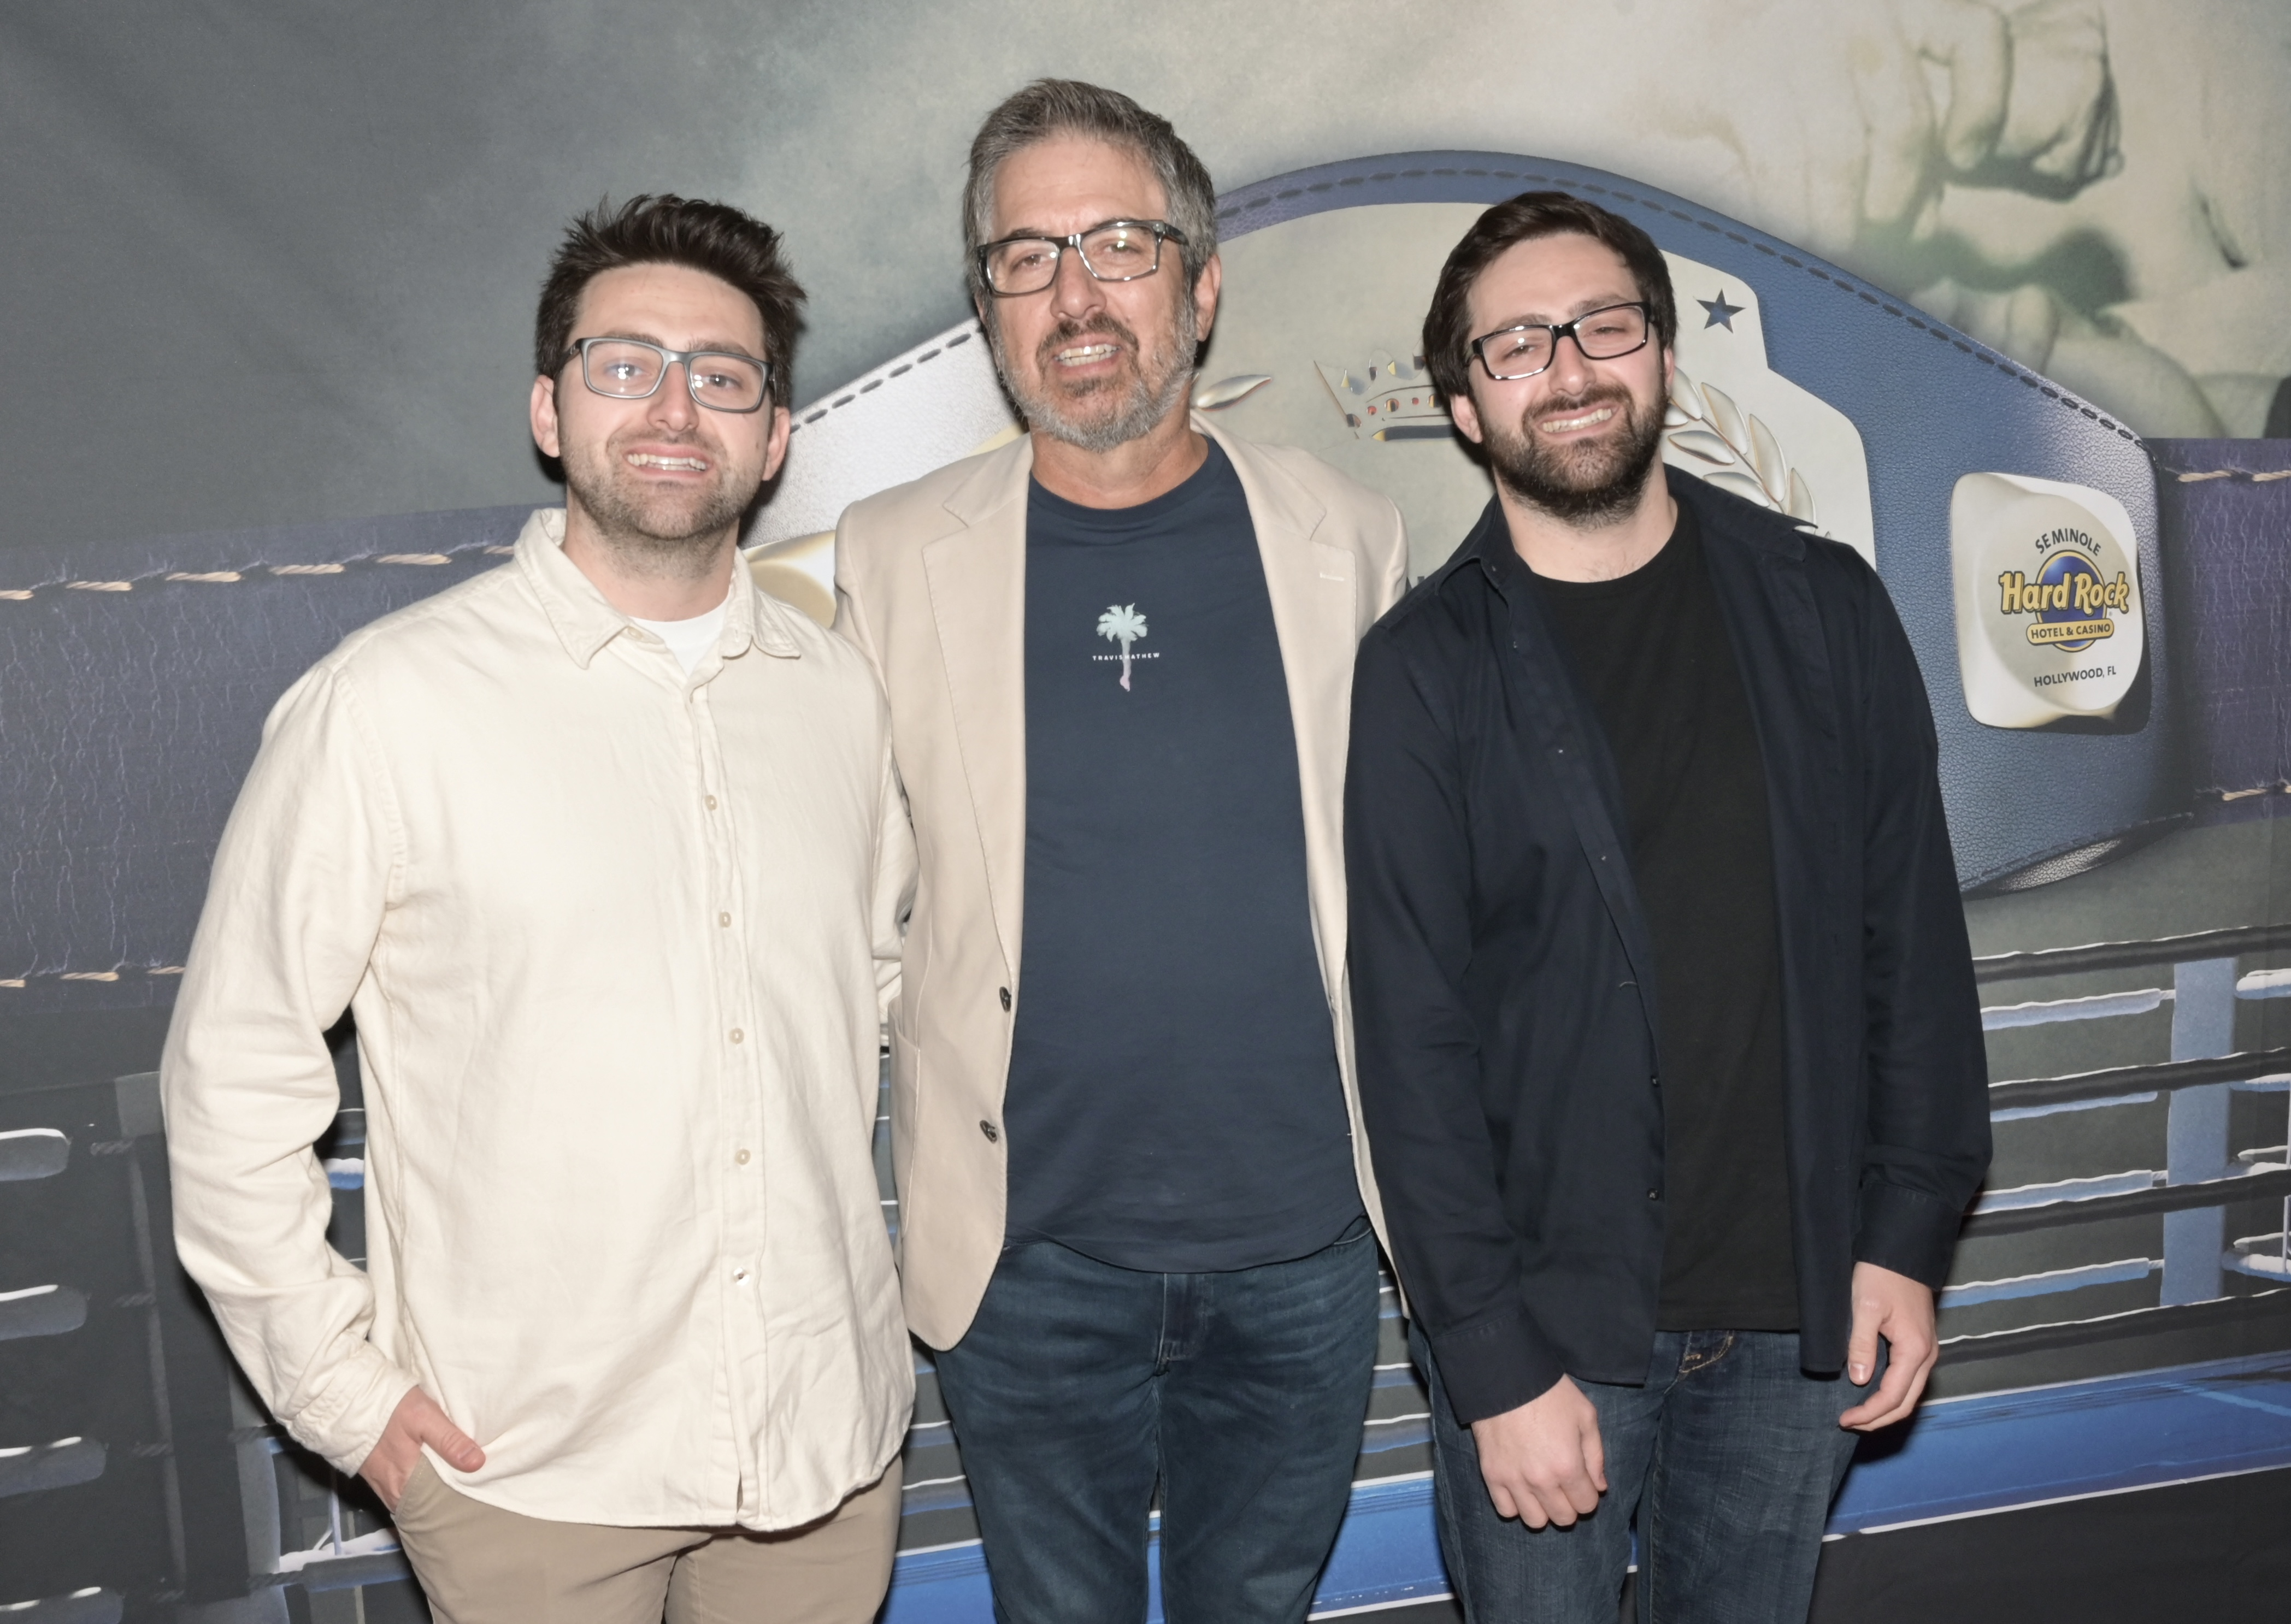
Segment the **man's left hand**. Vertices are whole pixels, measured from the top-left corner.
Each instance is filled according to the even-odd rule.
[[[1852,1278],[1852,1327],[1847,1356],[1847,1375],[1857,1386],[1867,1382],[1877,1363],[1878,1338],[1888,1344],[1888,1362],[1882,1383],[1868,1400],[1839,1416],[1840,1427],[1870,1433],[1908,1418],[1918,1403],[1938,1355],[1933,1291],[1919,1282],[1869,1262],[1856,1263]]]

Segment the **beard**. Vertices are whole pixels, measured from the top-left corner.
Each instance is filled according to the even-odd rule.
[[[650,445],[681,444],[708,462],[713,478],[704,485],[687,489],[647,487],[625,463],[623,441],[619,437],[561,460],[567,489],[589,518],[598,537],[629,565],[651,574],[682,575],[710,567],[725,530],[737,522],[762,482],[731,465],[721,448],[691,439],[675,441],[650,430],[626,438]]]
[[[999,374],[1027,424],[1084,452],[1103,453],[1147,435],[1183,403],[1192,380],[1200,333],[1192,299],[1180,296],[1159,342],[1150,352],[1141,347],[1133,330],[1105,311],[1081,324],[1063,321],[1037,345],[1033,379],[1022,378],[1011,365],[998,320],[986,326]],[[1048,382],[1056,373],[1056,351],[1093,334],[1123,343],[1133,361],[1126,375],[1095,380],[1062,393]]]
[[[1561,520],[1591,528],[1620,523],[1637,507],[1648,472],[1659,455],[1663,422],[1660,402],[1649,408],[1620,386],[1607,386],[1572,398],[1548,398],[1523,414],[1515,429],[1487,417],[1485,446],[1496,481],[1520,500]],[[1555,446],[1542,441],[1530,419],[1577,415],[1603,405],[1614,406],[1621,418],[1622,433],[1580,445]]]

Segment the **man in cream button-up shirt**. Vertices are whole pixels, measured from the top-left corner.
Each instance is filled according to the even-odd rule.
[[[355,632],[281,699],[223,840],[164,1063],[179,1248],[260,1394],[292,1434],[382,1493],[440,1620],[835,1620],[872,1619],[888,1582],[912,1371],[870,1155],[882,1006],[892,994],[913,859],[878,684],[853,648],[752,586],[735,551],[739,516],[785,449],[784,357],[799,299],[768,229],[723,206],[660,197],[576,223],[543,291],[533,417],[538,444],[566,466],[568,509],[536,511],[506,566]],[[322,1033],[347,1006],[355,1015],[368,1113],[366,1269],[327,1248],[328,1184],[310,1148],[339,1103]]]

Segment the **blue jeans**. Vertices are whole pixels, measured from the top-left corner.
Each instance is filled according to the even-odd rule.
[[[1291,1624],[1303,1620],[1346,1507],[1371,1381],[1378,1323],[1377,1246],[1363,1220],[1358,1233],[1300,1260],[1226,1273],[1156,1274],[1114,1267],[1049,1242],[1004,1251],[972,1326],[957,1347],[936,1355],[937,1374],[971,1490],[1001,1624],[1121,1624],[1146,1617],[1148,1522],[1157,1477],[1162,1484],[1162,1598],[1168,1624]]]
[[[1873,1392],[1884,1363],[1867,1386],[1803,1372],[1796,1333],[1714,1331],[1658,1332],[1644,1386],[1576,1382],[1596,1408],[1609,1486],[1597,1510],[1569,1528],[1532,1529],[1498,1515],[1485,1488],[1472,1435],[1451,1411],[1424,1338],[1411,1331],[1411,1350],[1432,1393],[1436,1499],[1443,1554],[1468,1624],[1612,1624],[1630,1558],[1633,1515],[1640,1536],[1636,1614],[1641,1624],[1785,1624],[1807,1618],[1827,1512],[1850,1462],[1858,1435],[1837,1427],[1838,1415]]]

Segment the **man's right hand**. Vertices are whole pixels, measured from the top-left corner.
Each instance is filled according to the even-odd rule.
[[[1572,1525],[1580,1516],[1593,1513],[1607,1487],[1596,1410],[1571,1379],[1564,1376],[1551,1389],[1523,1406],[1471,1424],[1484,1482],[1496,1509],[1505,1518],[1517,1517],[1531,1528]]]
[[[374,1488],[387,1509],[394,1512],[412,1475],[422,1460],[424,1443],[458,1471],[474,1471],[485,1464],[485,1451],[448,1418],[438,1403],[417,1387],[409,1390],[395,1407],[382,1435],[359,1468],[359,1475]]]

